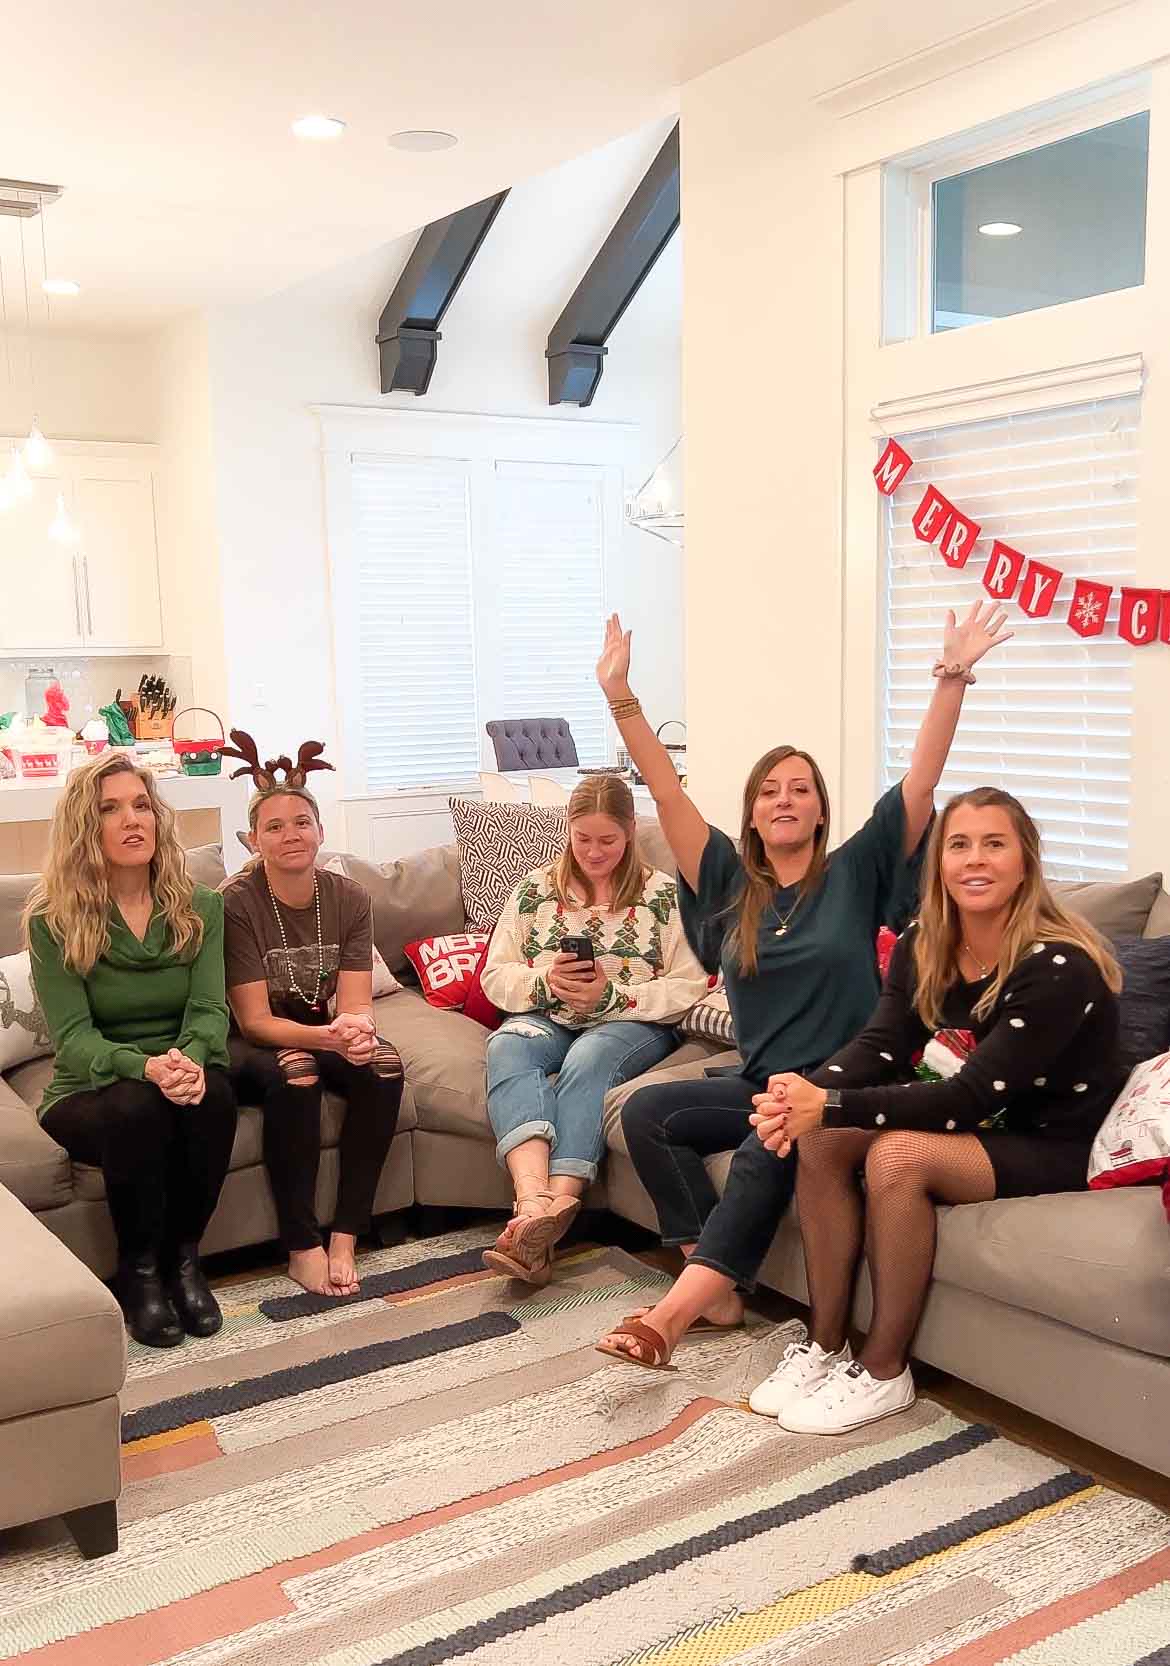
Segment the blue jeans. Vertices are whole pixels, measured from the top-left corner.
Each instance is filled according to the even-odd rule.
[[[604,1150],[603,1103],[607,1091],[653,1067],[673,1051],[678,1041],[673,1027],[630,1020],[612,1020],[585,1031],[574,1031],[539,1013],[510,1016],[490,1038],[487,1050],[488,1114],[497,1139],[497,1157],[502,1166],[509,1152],[527,1140],[541,1137],[553,1148],[548,1172],[593,1181]],[[555,1084],[548,1078],[558,1072]]]

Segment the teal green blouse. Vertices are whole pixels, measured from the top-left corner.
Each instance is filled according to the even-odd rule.
[[[180,958],[174,951],[164,916],[155,910],[142,942],[129,930],[115,904],[110,907],[110,946],[84,979],[64,965],[62,950],[41,916],[30,921],[30,953],[34,985],[55,1049],[55,1070],[37,1113],[41,1117],[53,1104],[73,1094],[103,1088],[121,1079],[143,1079],[147,1060],[175,1047],[202,1066],[226,1066],[228,1025],[223,956],[224,915],[221,895],[197,885],[192,903],[203,922],[202,943],[193,958]]]

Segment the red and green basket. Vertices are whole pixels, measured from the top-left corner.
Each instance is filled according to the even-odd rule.
[[[201,777],[219,775],[221,771],[222,752],[226,739],[223,723],[218,715],[206,708],[190,707],[176,714],[172,724],[172,743],[183,773],[188,776]],[[192,738],[180,737],[176,732],[180,719],[192,713],[200,713],[212,719],[220,730],[218,738]]]

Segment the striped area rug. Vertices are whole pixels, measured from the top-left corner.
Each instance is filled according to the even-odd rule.
[[[744,1331],[684,1343],[677,1373],[652,1374],[605,1359],[591,1345],[608,1324],[652,1298],[666,1280],[618,1250],[584,1249],[566,1258],[553,1285],[533,1296],[480,1267],[481,1230],[377,1252],[362,1260],[363,1298],[337,1306],[293,1296],[282,1278],[228,1287],[224,1332],[167,1354],[134,1348],[124,1403],[122,1546],[117,1556],[85,1564],[53,1526],[16,1536],[0,1561],[0,1658],[40,1666],[533,1666],[868,1666],[993,1666],[1170,1666],[1170,1517],[923,1401],[906,1413],[839,1441],[790,1436],[743,1409],[745,1392],[774,1365],[796,1327],[755,1321]]]

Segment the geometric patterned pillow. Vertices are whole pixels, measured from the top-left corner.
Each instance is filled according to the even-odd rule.
[[[569,838],[566,809],[549,808],[520,803],[491,803],[452,797],[448,800],[458,846],[461,887],[468,931],[492,931],[511,892],[528,872],[556,861]]]
[[[27,1061],[49,1055],[54,1051],[46,1024],[32,984],[29,953],[25,952],[0,959],[0,1072],[7,1071]]]

